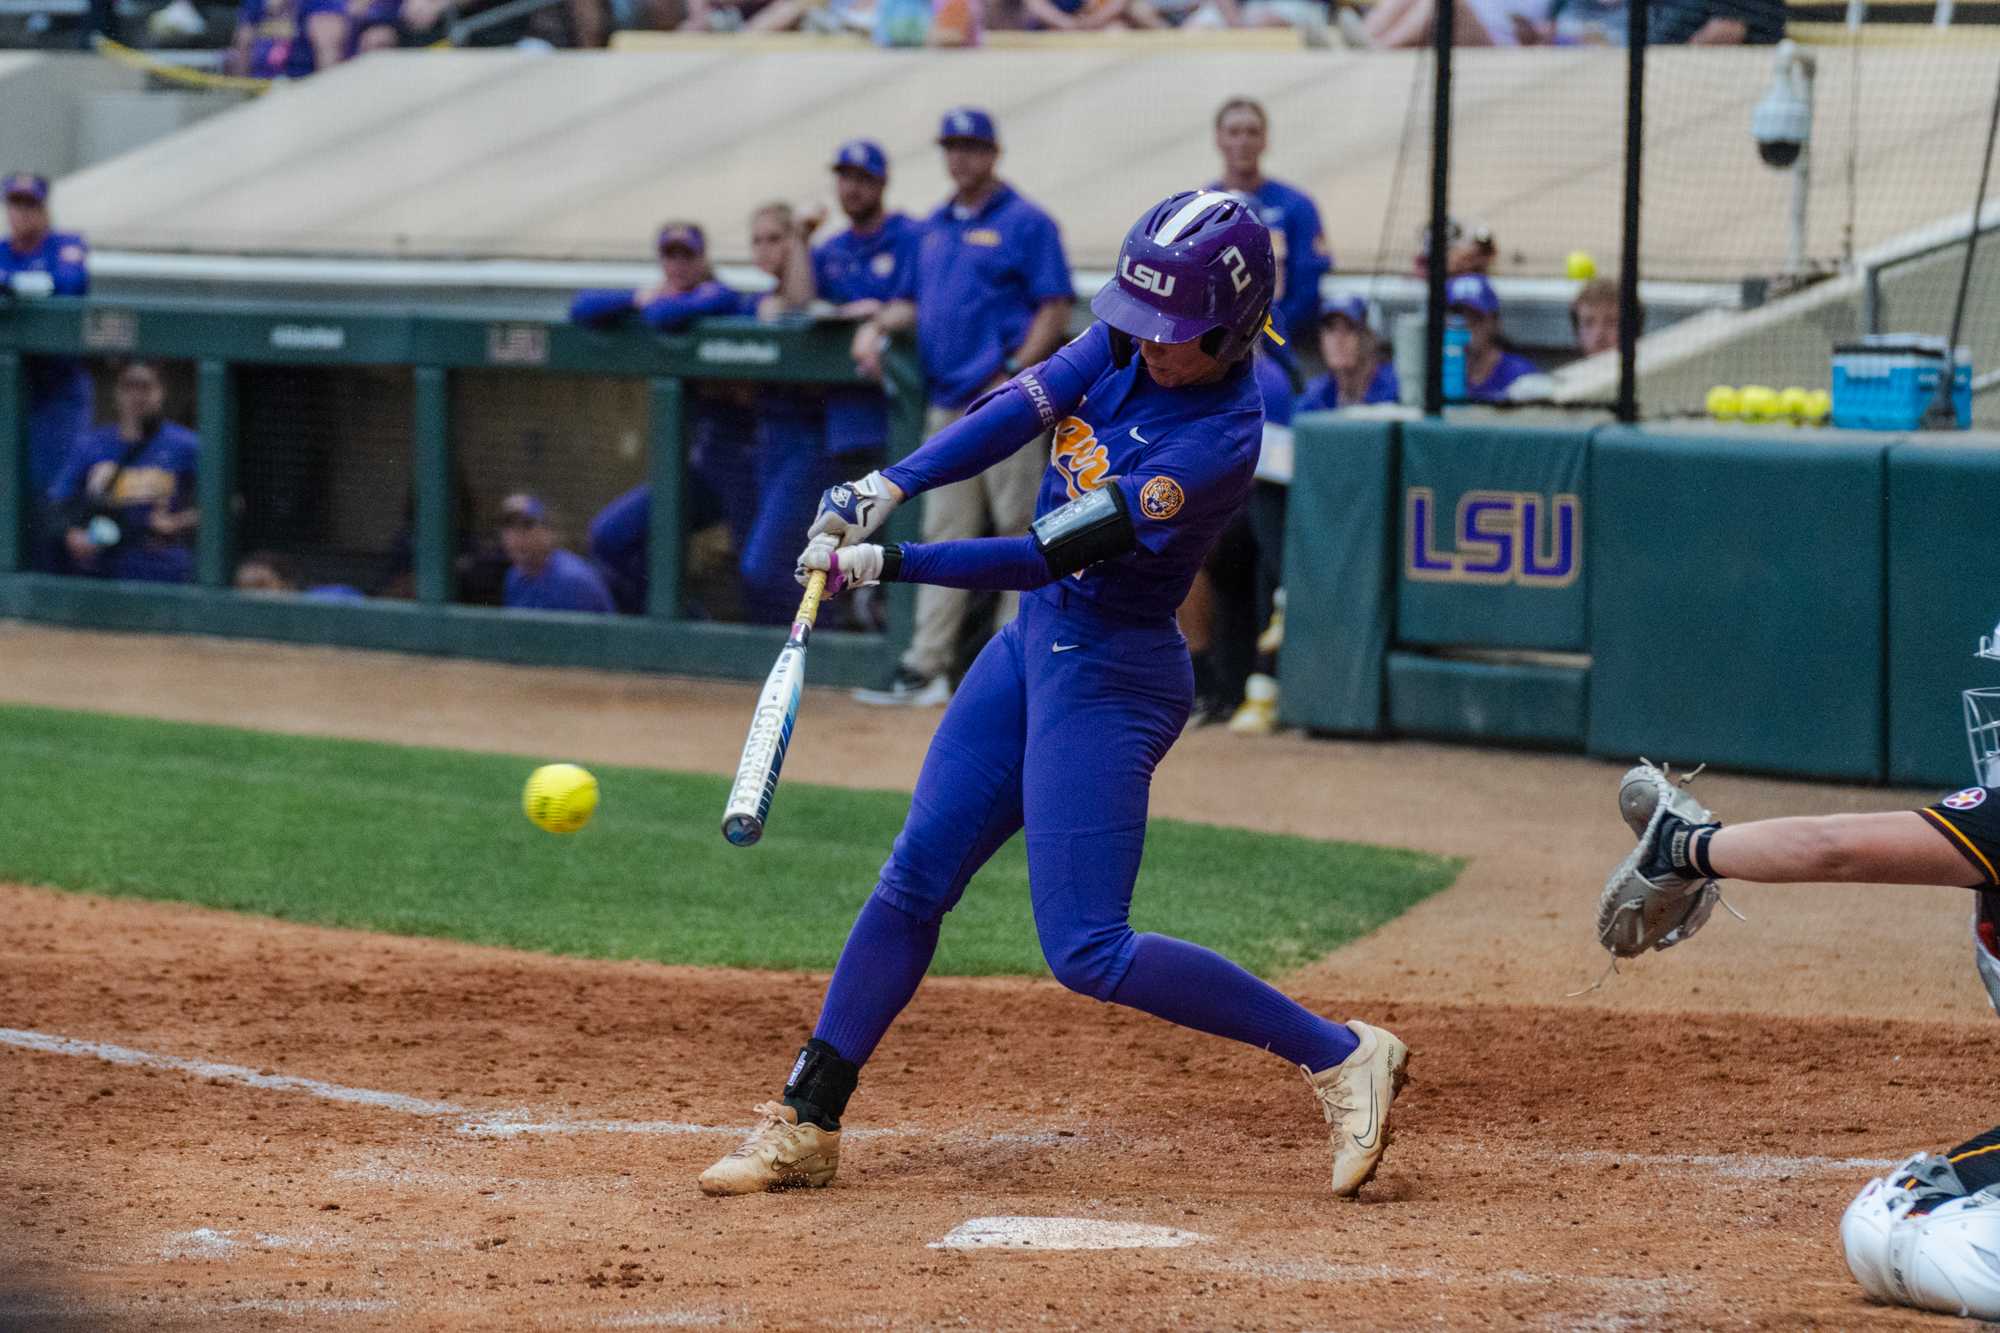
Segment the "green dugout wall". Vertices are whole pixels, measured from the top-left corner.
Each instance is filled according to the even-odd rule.
[[[0,615],[103,628],[215,634],[489,658],[496,660],[762,678],[773,659],[782,631],[692,618],[681,603],[683,542],[650,541],[650,603],[646,616],[603,616],[513,611],[453,604],[456,486],[451,424],[453,377],[463,372],[622,377],[645,386],[644,447],[655,533],[682,533],[688,390],[697,381],[728,381],[748,396],[767,384],[855,384],[846,326],[718,319],[681,334],[657,335],[636,326],[603,332],[561,324],[466,318],[444,309],[397,314],[305,308],[237,308],[172,302],[111,303],[54,299],[0,310]],[[229,589],[242,520],[233,503],[239,472],[238,410],[244,370],[288,365],[306,367],[407,367],[407,439],[397,441],[410,478],[414,599],[338,602],[240,595]],[[192,587],[128,584],[23,572],[29,517],[25,488],[23,359],[35,355],[130,356],[193,361],[200,440],[197,581]],[[889,636],[828,632],[815,636],[812,675],[819,684],[860,684],[884,673],[907,634],[909,588],[892,588]],[[913,448],[922,430],[922,386],[912,358],[900,349],[888,361],[893,456]],[[891,534],[914,535],[916,515],[893,517]],[[402,503],[401,484],[384,487],[383,506]]]
[[[2000,621],[2000,591],[1982,576],[2000,508],[2000,439],[1907,437],[1781,429],[1567,429],[1346,421],[1322,414],[1299,419],[1286,553],[1287,637],[1281,660],[1283,719],[1315,730],[1366,735],[1422,734],[1855,780],[1949,787],[1971,779],[1959,691],[2000,682],[2000,664],[1974,658],[1977,641]]]

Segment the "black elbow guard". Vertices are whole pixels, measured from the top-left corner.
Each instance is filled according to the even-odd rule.
[[[1032,526],[1033,538],[1053,577],[1059,579],[1101,561],[1122,556],[1136,547],[1136,533],[1122,492],[1115,480],[1036,519]]]

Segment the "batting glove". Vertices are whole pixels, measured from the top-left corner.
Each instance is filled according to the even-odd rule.
[[[833,536],[839,546],[850,547],[862,542],[879,529],[903,498],[901,491],[877,470],[858,480],[837,484],[823,492],[816,517],[808,531],[809,538]]]
[[[833,596],[846,589],[877,584],[882,576],[885,558],[883,546],[868,544],[840,547],[830,533],[812,539],[798,558],[795,576],[801,585],[805,585],[811,572],[817,570],[827,571],[826,596]]]

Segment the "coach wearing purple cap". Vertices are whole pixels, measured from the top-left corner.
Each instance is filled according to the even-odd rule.
[[[516,609],[612,613],[616,608],[600,572],[586,559],[561,547],[547,507],[538,496],[518,492],[505,498],[500,511],[502,545],[511,564],[504,581],[504,605]]]
[[[16,302],[52,296],[82,296],[88,292],[87,247],[80,235],[55,231],[51,227],[48,180],[38,175],[16,172],[0,178],[0,194],[4,194],[8,231],[8,243],[0,249],[0,282],[6,298]],[[25,363],[28,398],[27,441],[31,496],[43,503],[70,453],[91,424],[92,386],[82,363],[72,358],[31,357]],[[46,552],[38,542],[34,562],[46,568],[53,559],[53,548]]]
[[[1331,297],[1322,304],[1319,325],[1319,352],[1328,372],[1311,382],[1297,400],[1295,410],[1302,413],[1366,404],[1398,403],[1401,385],[1370,318],[1369,303],[1359,295]]]
[[[885,208],[888,168],[885,151],[871,140],[855,139],[840,145],[831,164],[837,199],[849,226],[812,249],[812,273],[819,298],[832,302],[841,318],[870,321],[911,282],[922,228],[912,217]],[[862,470],[878,465],[887,443],[887,402],[880,388],[833,389],[826,401],[827,452],[843,458],[843,465]]]
[[[1467,400],[1475,402],[1499,402],[1507,399],[1510,387],[1521,378],[1539,373],[1535,364],[1521,355],[1508,351],[1501,335],[1499,298],[1490,280],[1480,274],[1461,274],[1449,280],[1446,295],[1448,313],[1462,318],[1467,325],[1466,368]]]
[[[1062,344],[1074,293],[1057,223],[995,175],[1000,148],[991,115],[969,106],[946,112],[937,137],[956,192],[927,219],[909,281],[856,337],[856,363],[879,375],[879,357],[890,333],[913,327],[931,398],[926,430],[933,434],[955,421],[975,399],[1013,374],[1050,356]],[[1044,436],[977,477],[926,492],[921,537],[926,542],[1026,533],[1050,444]],[[884,689],[857,694],[865,702],[937,705],[950,698],[949,671],[970,601],[968,592],[925,584],[918,587],[912,643]],[[1011,618],[1018,599],[1010,594],[1002,598],[1001,618]]]

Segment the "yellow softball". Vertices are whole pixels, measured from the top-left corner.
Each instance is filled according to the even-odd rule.
[[[580,766],[563,763],[541,766],[530,775],[523,792],[523,811],[533,823],[550,833],[565,834],[581,830],[590,820],[600,800],[596,777]]]

